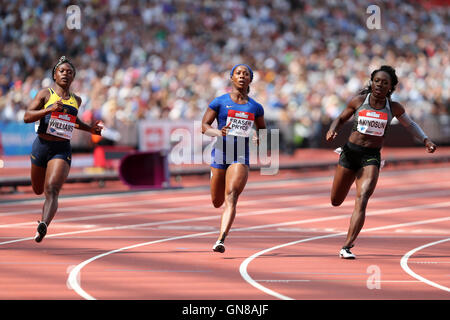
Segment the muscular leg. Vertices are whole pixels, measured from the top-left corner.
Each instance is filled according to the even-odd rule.
[[[356,172],[350,169],[348,169],[338,164],[336,169],[332,187],[331,192],[331,202],[333,206],[338,206],[342,204],[346,197],[354,181],[356,176]]]
[[[223,241],[227,235],[230,229],[235,217],[236,213],[236,207],[239,195],[242,193],[246,184],[248,177],[248,167],[243,164],[236,163],[229,166],[226,172],[225,191],[225,207],[222,216],[220,232],[218,239]]]
[[[65,160],[59,159],[54,159],[48,162],[44,188],[45,196],[45,200],[43,208],[42,216],[42,220],[48,226],[54,217],[56,213],[58,206],[58,199],[59,193],[68,175],[70,170],[70,166]]]
[[[31,164],[31,181],[33,190],[35,194],[39,195],[43,193],[44,191],[44,187],[46,172],[46,168],[37,166],[33,164]]]
[[[226,169],[220,169],[212,167],[211,168],[211,172],[212,174],[210,183],[211,191],[211,199],[213,204],[215,208],[217,208],[221,207],[224,202],[225,198],[224,196],[225,192],[225,181]]]
[[[351,218],[346,240],[343,247],[350,247],[356,239],[362,228],[364,224],[365,218],[365,213],[368,201],[370,197],[373,193],[375,189],[378,180],[379,174],[379,170],[377,166],[370,166],[366,166],[362,168],[358,172],[356,179],[356,188],[357,192],[355,202],[354,210]]]

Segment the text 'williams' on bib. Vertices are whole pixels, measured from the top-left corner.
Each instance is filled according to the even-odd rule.
[[[76,120],[76,116],[71,115],[66,113],[56,112],[52,112],[51,117],[49,121],[46,133],[59,137],[67,139],[71,139],[75,125]]]

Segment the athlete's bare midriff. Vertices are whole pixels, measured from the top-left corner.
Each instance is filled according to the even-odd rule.
[[[357,131],[353,131],[350,136],[349,138],[349,142],[363,147],[372,148],[381,148],[384,142],[384,137],[381,137],[363,134]]]

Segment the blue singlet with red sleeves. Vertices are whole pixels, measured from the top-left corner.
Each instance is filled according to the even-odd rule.
[[[236,103],[231,99],[230,94],[225,94],[214,99],[208,106],[217,113],[218,130],[229,124],[229,134],[225,137],[218,137],[211,154],[211,166],[216,168],[225,169],[232,163],[241,163],[249,165],[249,138],[255,119],[264,115],[264,111],[263,106],[248,96],[248,102],[244,104],[240,104]]]

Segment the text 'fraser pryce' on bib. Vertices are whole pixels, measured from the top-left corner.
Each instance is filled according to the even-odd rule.
[[[388,122],[388,114],[384,112],[380,112],[371,110],[363,110],[358,113],[357,131],[361,133],[376,136],[383,136]]]
[[[71,115],[66,113],[56,112],[52,112],[51,117],[48,124],[47,133],[55,136],[67,139],[71,139],[75,125],[76,120],[76,116]]]
[[[228,135],[240,136],[245,137],[249,137],[254,121],[254,114],[248,112],[233,110],[228,110],[227,120],[226,124],[230,126],[229,127]]]

